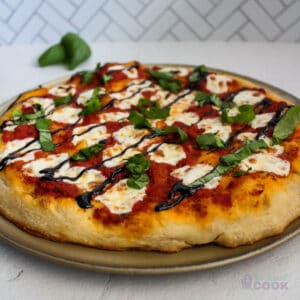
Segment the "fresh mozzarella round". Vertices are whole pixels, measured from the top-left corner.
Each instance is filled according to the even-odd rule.
[[[48,98],[36,97],[32,97],[25,101],[23,104],[25,107],[30,107],[34,104],[38,104],[41,105],[41,106],[44,111],[46,115],[52,111],[55,107],[54,104],[53,99]]]
[[[77,108],[70,107],[66,106],[67,107],[61,107],[57,109],[51,114],[47,117],[53,121],[61,123],[68,123],[72,124],[77,122],[78,121],[80,117],[79,114],[81,111],[81,109]]]
[[[185,158],[186,158],[186,154],[184,151],[182,146],[180,145],[170,144],[164,143],[158,147],[159,148],[149,154],[150,159],[158,163],[166,163],[174,166],[181,160]],[[153,149],[158,145],[156,144],[155,144],[151,146],[149,150]]]
[[[180,76],[186,76],[191,72],[191,68],[177,67],[164,67],[159,69],[159,72],[170,72]]]
[[[28,137],[30,138],[21,139],[17,139],[10,141],[5,144],[5,148],[2,151],[0,155],[0,160],[13,153],[22,149],[29,143],[35,139]]]
[[[127,186],[127,179],[123,179],[110,188],[101,195],[95,197],[94,200],[99,201],[107,207],[112,213],[117,214],[125,214],[131,212],[132,208],[137,201],[142,201],[146,193],[146,186],[141,189],[135,189]]]
[[[92,89],[88,90],[84,92],[80,93],[76,101],[79,104],[84,105],[92,96],[95,90],[96,89]],[[104,89],[100,89],[98,95],[104,94],[106,93]]]
[[[275,114],[276,113],[265,113],[263,114],[259,114],[255,116],[255,119],[250,122],[251,127],[255,129],[258,128],[266,126],[271,119],[272,119]]]
[[[109,113],[103,113],[99,115],[99,123],[112,122],[116,122],[120,121],[124,119],[124,120],[128,118],[129,114],[128,112],[113,112]]]
[[[143,136],[144,136],[150,131],[143,129],[135,129],[133,125],[128,125],[124,127],[123,127],[116,132],[113,133],[113,136],[116,141],[121,144],[125,146],[133,145],[134,144],[141,140]]]
[[[48,91],[49,94],[59,97],[64,97],[70,95],[68,94],[74,95],[76,92],[76,88],[74,84],[65,84],[61,85],[58,85],[54,86],[50,89]]]
[[[110,134],[107,134],[107,131],[105,126],[99,126],[96,124],[89,124],[91,125],[77,127],[73,129],[73,133],[74,137],[73,136],[72,143],[75,145],[79,144],[79,143],[84,141],[88,147],[93,145],[100,141],[104,140],[110,136]]]
[[[186,112],[172,116],[167,117],[165,121],[165,123],[169,126],[173,125],[176,122],[180,122],[184,124],[189,126],[199,121],[199,118],[197,114],[193,112]]]
[[[232,82],[232,79],[227,76],[219,74],[211,74],[206,77],[206,89],[213,93],[218,94],[224,93],[228,91],[228,83]]]
[[[254,90],[242,90],[244,91],[240,91],[237,95],[234,96],[233,101],[235,104],[239,106],[244,105],[254,105],[260,102],[265,98],[265,94],[264,94],[261,92]]]

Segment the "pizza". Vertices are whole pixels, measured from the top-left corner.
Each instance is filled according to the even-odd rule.
[[[102,249],[119,250],[137,249],[173,252],[197,245],[212,243],[230,247],[253,243],[261,239],[282,233],[285,227],[300,215],[300,126],[300,106],[290,102],[270,90],[266,90],[248,80],[223,72],[210,70],[204,64],[196,67],[163,65],[149,66],[134,61],[126,63],[114,63],[98,64],[94,70],[78,72],[70,78],[23,93],[12,102],[1,116],[0,151],[0,214],[30,234],[60,242],[69,242]]]

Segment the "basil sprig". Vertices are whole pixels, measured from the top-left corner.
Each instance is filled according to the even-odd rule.
[[[238,170],[231,175],[234,177],[241,177],[246,175],[250,173],[249,172],[253,169],[251,167],[249,168],[245,171],[241,170]]]
[[[233,153],[224,155],[220,157],[219,164],[210,172],[198,179],[191,183],[189,186],[193,187],[198,186],[203,186],[211,180],[216,177],[221,176],[229,172],[237,166],[241,161],[245,159],[258,150],[267,148],[268,146],[264,140],[254,140],[252,141],[246,141],[243,146]]]
[[[274,143],[279,143],[283,140],[285,139],[293,133],[298,124],[300,120],[300,104],[299,104],[292,107],[287,111],[276,125],[273,132],[273,139]]]
[[[145,117],[144,115],[136,111],[131,111],[131,112],[128,118],[132,125],[137,129],[147,128],[151,130],[156,133],[156,134],[161,136],[166,135],[170,133],[178,133],[178,134],[180,138],[180,142],[183,143],[187,140],[188,137],[186,133],[180,128],[176,126],[167,127],[162,129],[157,128],[153,127],[150,123]]]
[[[55,64],[60,63],[65,63],[68,65],[69,69],[73,69],[77,67],[81,63],[89,58],[91,54],[91,50],[87,43],[78,35],[75,33],[66,33],[62,38],[59,44],[54,45],[49,48],[39,57],[38,61],[40,66],[46,66]]]
[[[203,78],[207,75],[208,71],[206,66],[204,65],[200,65],[196,67],[190,75],[188,80],[190,81],[188,82],[192,84],[197,82],[202,78]]]
[[[12,115],[14,124],[18,125],[27,123],[36,119],[44,117],[44,112],[41,105],[37,103],[36,103],[32,105],[35,111],[36,112],[32,113],[24,114],[21,109],[20,111],[19,109],[12,111]]]
[[[181,88],[181,81],[175,78],[171,72],[161,72],[152,70],[148,70],[148,72],[154,79],[158,80],[159,85],[165,90],[175,93],[179,92]]]
[[[81,77],[81,82],[86,83],[84,84],[88,84],[92,81],[94,74],[95,76],[95,73],[99,71],[101,67],[101,63],[97,63],[95,70],[90,70],[82,71],[78,73]]]
[[[112,79],[112,75],[106,74],[105,73],[102,77],[102,80],[105,85]]]
[[[56,107],[61,105],[65,105],[71,102],[72,100],[72,95],[70,94],[66,95],[68,96],[56,98],[54,100],[54,104]]]
[[[228,111],[229,113],[229,109],[224,109],[222,112],[221,119],[223,124],[231,124],[233,123],[246,124],[253,120],[255,117],[254,106],[250,105],[242,105],[238,107],[238,109],[239,113],[237,115],[233,116],[229,116]]]
[[[146,118],[151,119],[163,119],[169,116],[170,109],[169,107],[165,108],[160,108],[160,106],[158,102],[155,102],[148,99],[143,98],[139,100],[138,104],[138,108],[139,110]]]
[[[195,99],[201,107],[207,104],[211,104],[216,106],[222,109],[229,108],[233,106],[233,103],[231,102],[223,102],[218,95],[214,94],[210,94],[202,92],[200,92],[200,91],[196,93],[195,98]]]
[[[39,142],[41,146],[42,150],[47,151],[52,151],[55,149],[55,145],[53,144],[52,139],[51,133],[49,129],[50,123],[51,125],[51,120],[49,119],[39,119],[37,120],[36,121],[35,126],[39,133]]]
[[[207,134],[198,135],[195,140],[199,148],[203,150],[207,150],[213,148],[224,148],[225,144],[224,143],[219,137],[212,133],[205,133]]]
[[[99,100],[99,96],[100,88],[98,87],[96,88],[95,88],[92,94],[92,95],[88,101],[86,101],[82,110],[79,115],[82,116],[86,116],[92,113],[98,112],[100,109],[102,105],[101,101]]]
[[[132,188],[136,189],[140,189],[147,185],[148,184],[150,180],[148,176],[145,172],[150,169],[150,162],[146,159],[142,153],[139,153],[128,159],[127,164],[126,162],[126,167],[130,174],[130,176],[127,180],[127,185]]]
[[[98,143],[93,145],[92,146],[81,149],[80,150],[77,154],[71,156],[71,159],[77,161],[85,161],[89,159],[96,154],[103,150],[104,146],[104,144],[102,143]]]

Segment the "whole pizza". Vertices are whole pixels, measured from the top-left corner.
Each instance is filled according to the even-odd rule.
[[[214,242],[221,245],[232,247],[253,242],[282,232],[286,226],[300,215],[300,126],[300,105],[295,105],[275,94],[239,77],[211,70],[202,65],[196,67],[178,66],[147,66],[134,61],[127,63],[116,63],[98,64],[95,70],[78,72],[67,80],[25,92],[16,99],[1,116],[0,151],[0,211],[2,215],[24,230],[47,239],[63,242],[70,242],[105,249],[121,250],[130,249],[155,250],[171,252],[198,245]]]

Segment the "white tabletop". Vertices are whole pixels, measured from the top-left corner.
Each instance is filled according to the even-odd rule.
[[[191,273],[159,276],[125,276],[91,272],[55,264],[23,253],[0,241],[0,299],[44,299],[90,299],[175,299],[252,299],[256,297],[263,299],[299,299],[300,285],[299,265],[300,261],[300,236],[267,253],[245,261],[224,267]],[[112,44],[104,43],[93,44],[93,57],[80,67],[84,69],[94,68],[96,62],[138,60],[145,62],[165,62],[195,64],[205,63],[209,66],[228,70],[248,75],[282,88],[295,95],[300,95],[300,45],[236,43],[166,43],[116,43]],[[45,47],[36,46],[0,47],[0,101],[2,102],[23,91],[70,72],[61,66],[44,68],[37,67],[36,60]],[[243,283],[248,278],[252,278],[251,288],[244,288]]]

